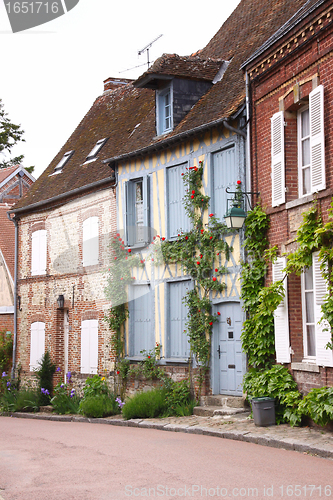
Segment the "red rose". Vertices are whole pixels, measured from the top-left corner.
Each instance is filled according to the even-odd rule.
[[[182,177],[184,174],[185,173],[181,173]]]
[[[194,199],[194,195],[191,195],[191,199]]]
[[[238,179],[237,184],[240,185],[241,183],[240,179],[239,181]]]
[[[215,272],[218,272],[218,270],[219,269],[215,268]]]
[[[120,374],[119,370],[116,372],[118,376]]]
[[[128,249],[128,252],[131,253],[131,249]]]
[[[117,260],[117,257],[114,257],[114,260]]]
[[[219,312],[217,312],[217,315],[220,316],[222,314]]]
[[[214,282],[216,281],[216,277],[214,277],[212,278]]]
[[[213,217],[214,215],[212,212],[210,215],[209,213],[209,217]]]
[[[117,233],[116,236],[119,237],[120,237],[120,233]]]
[[[150,357],[152,356],[148,356],[148,359],[152,358]]]
[[[209,325],[212,326],[213,324],[213,322],[209,322]]]
[[[140,263],[143,264],[145,262],[142,260],[140,260]]]
[[[210,236],[210,239],[214,238],[212,237],[214,236]]]
[[[165,237],[162,237],[162,241],[166,240],[165,239]]]
[[[131,278],[134,280],[137,278],[133,277]]]
[[[218,257],[219,253],[219,251],[217,254]]]
[[[197,171],[198,170],[197,167],[194,167],[194,170]]]
[[[200,265],[200,262],[198,260],[197,265]]]
[[[195,194],[195,190],[192,190],[192,194]]]
[[[188,240],[188,236],[185,236],[185,239]]]
[[[201,229],[201,234],[203,234],[204,230],[205,229]]]
[[[203,255],[201,253],[200,256],[201,260],[203,257]]]

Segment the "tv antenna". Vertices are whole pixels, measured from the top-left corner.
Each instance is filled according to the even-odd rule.
[[[161,34],[151,42],[148,44],[142,49],[138,51],[138,56],[139,56],[144,52],[146,51],[147,53],[147,60],[148,70],[149,68],[150,63],[149,58],[149,50],[153,43],[157,41],[157,40],[163,36],[163,34]]]
[[[147,63],[144,63],[136,66],[119,72],[119,73],[123,73],[146,65],[147,64],[149,69],[150,64],[149,55],[149,50],[153,43],[163,36],[163,34],[160,34],[160,35],[142,49],[138,51],[138,56],[139,56],[144,52],[146,51],[147,53]]]

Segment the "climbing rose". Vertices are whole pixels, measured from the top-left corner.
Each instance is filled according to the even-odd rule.
[[[222,314],[219,312],[217,312],[217,315],[220,316]]]
[[[194,195],[191,195],[191,199],[194,199]]]
[[[131,253],[131,249],[128,249],[128,252]]]
[[[215,268],[215,272],[218,272],[218,268]]]
[[[209,217],[213,217],[214,215],[212,212],[210,215],[209,213]]]
[[[212,326],[213,324],[213,322],[209,322],[209,325]]]
[[[195,194],[195,190],[192,190],[192,194]]]
[[[237,184],[240,185],[241,183],[240,179],[239,181],[238,179]]]
[[[211,278],[214,280],[212,281],[216,281],[216,277]]]

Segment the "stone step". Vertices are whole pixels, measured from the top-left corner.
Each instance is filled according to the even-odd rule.
[[[204,407],[207,406],[213,406],[231,408],[235,409],[236,408],[243,409],[248,407],[247,403],[244,396],[240,396],[218,395],[214,395],[210,396],[203,396],[200,401],[200,406]]]
[[[198,406],[193,408],[193,414],[197,416],[211,417],[215,416],[232,415],[248,412],[245,408],[236,408],[212,406]]]

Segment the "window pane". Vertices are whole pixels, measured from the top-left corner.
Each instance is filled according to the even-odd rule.
[[[310,138],[306,138],[308,139],[304,139],[302,143],[302,166],[305,166],[310,165]]]
[[[309,136],[310,132],[309,117],[309,109],[307,109],[303,111],[301,115],[301,126],[302,128],[301,133],[301,137],[303,138]]]
[[[308,292],[305,294],[306,308],[306,323],[313,323],[314,325],[314,301],[313,292]]]
[[[307,356],[314,356],[316,355],[315,336],[315,326],[313,325],[308,325],[307,328]]]
[[[305,285],[305,290],[313,290],[313,271],[312,266],[308,268],[304,273],[305,281],[304,279]]]

